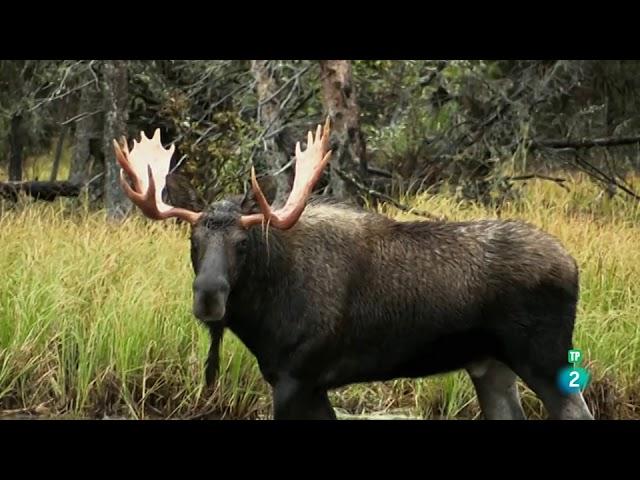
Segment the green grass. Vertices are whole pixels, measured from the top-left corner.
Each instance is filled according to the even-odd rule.
[[[152,222],[135,216],[120,224],[109,223],[102,212],[89,212],[63,201],[54,204],[30,203],[0,213],[0,415],[27,412],[73,417],[190,418],[211,415],[226,418],[254,418],[270,413],[270,390],[259,374],[255,360],[233,335],[228,333],[223,344],[220,379],[210,392],[203,387],[203,364],[208,348],[208,336],[191,315],[191,272],[187,227]],[[581,268],[581,298],[575,336],[576,347],[582,349],[593,379],[586,395],[598,418],[640,418],[640,205],[619,199],[595,201],[598,191],[582,178],[571,183],[569,195],[552,183],[537,181],[527,186],[525,200],[503,208],[499,216],[523,218],[559,236],[578,261]],[[478,408],[470,381],[462,372],[417,381],[403,380],[350,386],[330,394],[337,409],[350,414],[399,411],[426,418],[477,418]],[[497,213],[480,207],[457,204],[448,195],[426,196],[404,200],[418,208],[455,219],[495,217]],[[523,386],[521,390],[526,413],[535,419],[545,415],[539,401]],[[416,217],[381,206],[383,213],[407,219]]]

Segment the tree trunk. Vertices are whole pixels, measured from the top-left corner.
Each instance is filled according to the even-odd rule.
[[[131,203],[125,195],[119,182],[119,167],[116,162],[112,139],[118,139],[125,135],[128,116],[127,106],[128,98],[127,86],[128,78],[126,61],[105,61],[103,75],[104,111],[104,124],[103,147],[105,163],[104,167],[105,175],[104,183],[105,203],[109,218],[120,218],[127,214],[131,207]]]
[[[103,133],[101,117],[97,115],[86,115],[75,122],[75,130],[74,143],[69,180],[75,183],[84,184],[89,180],[91,173],[90,157],[92,153],[91,142],[98,138],[100,146],[103,144]],[[99,99],[97,93],[92,86],[82,89],[78,109],[78,114],[88,114],[96,111],[99,105]]]
[[[261,125],[265,130],[265,136],[281,127],[282,123],[279,113],[279,103],[275,94],[279,88],[268,67],[268,60],[251,60],[251,70],[256,80],[256,86],[258,101],[258,119]],[[262,161],[267,169],[271,172],[278,172],[289,160],[289,156],[278,147],[276,135],[262,142],[258,148],[262,148]],[[288,175],[286,171],[278,174],[275,178],[277,188],[276,203],[285,200],[290,188]]]
[[[23,119],[22,114],[18,113],[11,117],[10,125],[9,142],[10,146],[9,173],[8,171],[10,181],[21,181],[23,172],[23,152],[25,140],[22,121]]]
[[[62,126],[56,149],[56,151],[51,173],[50,177],[50,181],[53,182],[57,180],[57,178],[62,152],[63,147],[67,131],[67,126]]]
[[[324,107],[331,119],[333,136],[332,141],[333,157],[330,163],[345,173],[361,181],[365,179],[367,175],[366,146],[360,127],[356,88],[353,82],[351,63],[347,60],[328,60],[320,62],[320,72]],[[347,182],[332,168],[330,180],[330,188],[333,195],[339,199],[346,199],[354,195],[357,191],[352,184]]]

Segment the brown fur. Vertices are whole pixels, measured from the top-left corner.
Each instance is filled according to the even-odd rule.
[[[303,276],[314,279],[307,287],[309,295],[331,302],[323,306],[337,312],[345,301],[346,290],[339,291],[335,286],[348,284],[350,276],[357,276],[371,297],[386,298],[394,295],[398,303],[421,301],[426,295],[441,305],[462,305],[476,298],[495,298],[515,285],[525,289],[547,281],[561,287],[576,284],[578,275],[576,263],[556,238],[528,224],[518,221],[489,220],[445,223],[427,222],[400,222],[375,214],[334,205],[315,204],[308,207],[299,221],[291,230],[280,233],[281,240],[291,249],[292,262],[300,268]]]

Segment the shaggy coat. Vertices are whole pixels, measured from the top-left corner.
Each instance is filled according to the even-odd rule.
[[[291,384],[294,391],[317,392],[317,403],[325,403],[325,391],[353,383],[420,377],[467,368],[477,379],[498,365],[512,370],[543,392],[557,391],[554,384],[558,370],[565,366],[572,339],[578,294],[578,269],[575,261],[556,238],[524,222],[508,220],[487,220],[464,222],[396,221],[382,215],[337,204],[316,201],[309,204],[295,226],[286,231],[255,226],[244,232],[237,224],[238,215],[247,211],[245,203],[225,201],[212,205],[192,231],[192,257],[197,279],[224,276],[230,287],[223,321],[209,326],[214,338],[208,374],[211,381],[217,361],[217,343],[225,327],[234,332],[255,356],[265,379],[273,386],[277,404],[277,385]],[[296,409],[295,417],[323,417],[326,409],[320,409],[322,413]],[[202,264],[215,265],[205,272]]]

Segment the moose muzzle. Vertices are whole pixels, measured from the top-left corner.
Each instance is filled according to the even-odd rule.
[[[221,321],[224,317],[226,309],[226,304],[230,289],[228,282],[224,278],[216,279],[208,279],[197,277],[194,282],[193,287],[193,312],[194,316],[204,323],[208,323]]]

